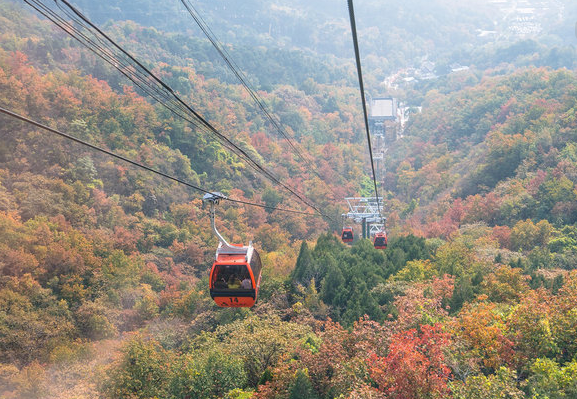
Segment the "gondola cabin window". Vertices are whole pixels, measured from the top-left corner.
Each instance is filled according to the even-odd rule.
[[[216,264],[213,276],[213,287],[216,289],[240,289],[242,281],[248,280],[251,281],[250,290],[252,287],[252,281],[248,269],[245,264],[232,264],[228,265],[224,264]]]

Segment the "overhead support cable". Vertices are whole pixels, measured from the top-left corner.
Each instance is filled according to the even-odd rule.
[[[367,112],[362,74],[360,55],[357,34],[354,12],[353,0],[348,0],[348,4],[351,28],[355,54],[357,69],[363,113],[365,125],[370,158],[375,195],[379,214],[381,214],[377,185],[375,169],[370,134]]]
[[[75,142],[107,155],[128,163],[142,169],[191,188],[206,194],[215,194],[207,190],[178,178],[130,159],[101,147],[95,145],[35,121],[9,110],[0,107],[0,113],[4,114],[37,127],[56,135]],[[317,216],[317,213],[308,212],[285,208],[279,208],[242,200],[239,200],[223,196],[221,199],[232,202],[266,209],[311,216]]]
[[[279,120],[271,114],[264,102],[253,88],[249,84],[246,77],[240,68],[200,14],[192,4],[190,0],[181,0],[181,2],[199,27],[216,50],[228,67],[241,83],[250,96],[272,125],[286,141],[293,151],[306,165],[333,193],[337,197],[332,187],[326,183],[311,160],[299,147],[298,142],[293,142],[290,135],[282,126]]]
[[[189,122],[198,128],[215,136],[221,144],[247,163],[255,171],[283,188],[302,202],[320,214],[329,219],[315,204],[294,188],[284,183],[271,172],[256,161],[245,151],[220,132],[189,105],[170,87],[144,65],[108,36],[66,0],[53,0],[59,9],[75,22],[77,27],[70,23],[40,0],[23,0],[29,5],[54,23],[71,36],[118,70],[125,76],[175,115]],[[64,4],[66,8],[62,7],[60,2]]]

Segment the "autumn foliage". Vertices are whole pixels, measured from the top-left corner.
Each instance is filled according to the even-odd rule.
[[[439,398],[446,397],[449,392],[447,383],[451,375],[451,370],[446,364],[443,352],[450,346],[450,335],[442,330],[442,326],[438,325],[431,326],[423,325],[420,332],[414,329],[395,334],[391,339],[387,356],[383,358],[373,354],[369,359],[370,373],[371,378],[378,384],[380,390],[393,398],[405,398],[409,399],[424,398]]]
[[[249,96],[206,56],[202,40],[171,35],[129,21],[108,26],[127,48],[140,50],[160,77],[245,150],[318,205],[330,218],[288,213],[270,208],[305,208],[289,194],[260,176],[205,132],[179,118],[120,78],[117,72],[44,22],[14,6],[0,1],[0,105],[190,183],[221,192],[240,201],[257,202],[267,208],[221,204],[217,211],[217,229],[233,243],[254,242],[265,265],[257,304],[252,309],[221,309],[209,298],[207,277],[217,243],[199,193],[5,116],[0,116],[0,394],[8,399],[58,397],[133,399],[168,398],[381,398],[569,398],[577,396],[577,144],[577,79],[572,71],[506,64],[514,73],[478,69],[401,90],[399,94],[415,99],[423,112],[413,111],[400,140],[389,145],[384,161],[388,168],[382,182],[389,237],[387,250],[376,250],[369,240],[359,239],[347,246],[340,241],[340,197],[367,194],[368,172],[357,87],[353,86],[346,61],[318,59],[284,49],[239,49],[250,58],[273,63],[265,55],[281,58],[261,79],[259,94],[318,168],[314,174],[247,101]],[[291,84],[278,82],[278,74],[290,75],[281,64],[309,71],[291,76]]]

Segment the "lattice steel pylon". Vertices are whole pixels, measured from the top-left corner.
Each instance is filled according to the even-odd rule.
[[[377,181],[384,185],[384,181],[386,170],[384,161],[384,157],[387,150],[388,141],[394,141],[396,137],[396,132],[398,123],[398,119],[397,115],[398,111],[396,99],[391,97],[377,97],[375,98],[369,98],[368,103],[370,111],[369,122],[369,127],[371,132],[371,136],[373,152],[373,158],[376,164],[375,171]]]
[[[376,197],[350,197],[345,199],[347,202],[349,208],[349,212],[342,214],[342,218],[350,219],[363,225],[363,238],[367,238],[367,236],[372,236],[378,232],[385,230],[386,218],[379,213],[379,209],[383,209],[383,197],[378,197],[378,203]]]

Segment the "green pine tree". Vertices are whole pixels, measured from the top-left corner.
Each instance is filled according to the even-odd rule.
[[[296,374],[294,382],[290,390],[289,399],[318,399],[318,395],[316,393],[314,389],[311,381],[306,371],[307,370],[298,370]]]

